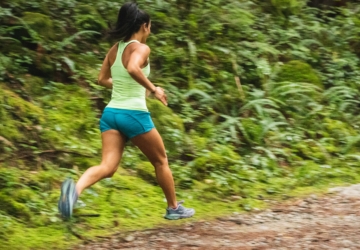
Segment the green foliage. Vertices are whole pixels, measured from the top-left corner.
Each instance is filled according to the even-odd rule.
[[[24,92],[31,96],[41,96],[44,92],[45,83],[43,79],[39,77],[29,75],[25,75],[22,77],[24,88]]]
[[[107,26],[106,23],[101,17],[98,12],[94,7],[90,5],[80,4],[81,5],[77,5],[75,10],[76,14],[75,19],[75,24],[78,29],[83,30],[87,30],[100,31],[104,30]]]
[[[140,162],[136,167],[137,172],[138,176],[144,180],[149,182],[153,184],[157,184],[155,170],[151,163],[149,162]]]
[[[27,25],[34,31],[42,37],[47,40],[55,38],[54,37],[54,26],[52,21],[50,17],[46,15],[39,13],[28,12],[24,12],[23,15],[22,19],[25,23]]]
[[[262,129],[261,125],[256,122],[256,119],[249,118],[245,118],[241,120],[241,123],[243,127],[244,131],[246,131],[246,135],[248,136],[249,140],[254,142],[257,143],[261,143],[262,137],[261,138],[262,133]]]
[[[21,218],[27,221],[32,217],[32,215],[29,209],[25,204],[18,202],[10,198],[12,197],[6,194],[0,193],[0,197],[2,201],[1,205],[0,206],[0,210],[4,211],[10,215],[14,216],[17,218]]]
[[[26,134],[25,129],[31,130],[31,128],[43,122],[44,122],[44,114],[42,109],[32,103],[26,101],[19,96],[15,93],[7,89],[4,84],[0,84],[2,87],[0,90],[0,119],[3,121],[0,125],[0,135],[10,141],[23,139]]]
[[[223,145],[214,145],[214,147],[209,150],[206,149],[202,150],[195,160],[191,162],[189,166],[193,169],[194,173],[194,177],[199,180],[202,180],[210,175],[211,173],[220,169],[227,171],[231,170],[232,166],[238,163],[241,157],[235,153],[232,148],[227,147]]]
[[[301,9],[301,8],[305,6],[307,1],[305,0],[271,0],[271,3],[278,13],[281,14],[288,15],[293,14],[297,14]]]
[[[277,76],[275,80],[281,82],[287,81],[296,82],[312,83],[322,88],[322,84],[320,79],[316,73],[311,67],[311,66],[303,62],[299,61],[290,61],[282,66],[280,72]]]
[[[157,128],[163,139],[177,188],[178,197],[188,199],[201,211],[210,212],[215,204],[219,207],[226,207],[222,201],[234,196],[240,199],[229,203],[233,208],[247,210],[262,206],[257,197],[274,196],[290,193],[298,187],[318,186],[330,183],[358,182],[360,135],[359,97],[360,65],[360,37],[359,4],[355,3],[336,9],[328,8],[320,9],[308,7],[305,0],[236,1],[232,0],[194,1],[137,1],[152,17],[152,36],[147,40],[151,49],[151,80],[166,90],[169,101],[168,108],[155,99],[148,99],[148,107]],[[99,163],[101,145],[98,119],[111,94],[94,83],[106,51],[114,44],[105,39],[109,24],[114,24],[121,3],[107,0],[74,0],[14,1],[4,0],[0,4],[0,163],[0,199],[5,202],[0,208],[0,238],[8,239],[14,250],[21,244],[32,249],[59,243],[59,248],[65,248],[56,207],[60,182],[69,175],[76,179],[86,168]],[[99,235],[120,222],[120,227],[154,225],[158,223],[152,216],[162,218],[157,211],[165,207],[161,190],[156,184],[155,171],[138,149],[130,144],[126,148],[118,174],[95,185],[81,196],[82,207],[75,212],[102,213],[99,219],[77,218],[77,230],[86,234]],[[43,235],[44,225],[51,236],[31,241],[21,235]]]
[[[162,136],[166,147],[168,151],[169,157],[175,157],[179,155],[182,151],[183,139],[184,129],[184,125],[182,119],[177,115],[169,108],[165,106],[157,100],[149,99],[147,101],[148,108],[151,113],[152,118],[156,128]]]

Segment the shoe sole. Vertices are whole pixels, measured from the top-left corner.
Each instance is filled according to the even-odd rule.
[[[67,198],[66,196],[67,190],[69,187],[69,182],[70,181],[66,180],[62,183],[61,188],[61,192],[58,203],[58,207],[60,214],[64,217],[66,217],[66,210],[67,205],[66,204]]]
[[[67,195],[68,199],[69,211],[68,209],[69,213],[69,217],[72,217],[73,210],[75,203],[74,196],[75,198],[74,193],[76,192],[75,189],[75,183],[71,180],[70,186],[69,186]]]
[[[58,204],[58,208],[61,215],[66,218],[70,218],[72,215],[72,206],[73,208],[72,199],[72,195],[69,195],[73,192],[74,188],[74,185],[70,179],[68,179],[64,181],[61,187],[61,192]]]
[[[191,216],[183,216],[174,214],[172,215],[165,215],[164,218],[168,220],[176,220],[190,218],[194,216],[195,215],[195,211]]]

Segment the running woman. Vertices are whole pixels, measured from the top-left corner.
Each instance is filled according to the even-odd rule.
[[[111,48],[104,59],[98,79],[98,84],[113,90],[111,100],[103,112],[100,122],[100,127],[102,139],[102,160],[100,165],[91,167],[85,171],[76,184],[70,179],[66,179],[62,184],[60,197],[58,203],[58,208],[61,215],[66,218],[70,218],[78,198],[84,190],[104,178],[112,177],[116,171],[121,160],[126,141],[130,140],[144,153],[155,168],[157,180],[164,193],[167,200],[165,219],[175,220],[190,217],[195,214],[194,209],[186,208],[176,198],[173,176],[169,167],[164,145],[161,136],[155,128],[146,104],[146,95],[151,93],[166,106],[167,104],[167,97],[163,89],[154,85],[147,77],[150,73],[149,57],[151,49],[145,44],[150,33],[151,25],[150,15],[138,8],[136,3],[125,3],[119,10],[116,26],[110,33],[120,41]]]

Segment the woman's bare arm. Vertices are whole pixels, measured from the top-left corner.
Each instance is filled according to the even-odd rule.
[[[146,64],[148,58],[150,54],[150,49],[147,45],[138,44],[131,54],[126,68],[128,72],[132,77],[135,80],[144,87],[151,92],[154,92],[156,87],[151,82],[143,73],[142,70],[142,65]]]
[[[98,78],[98,84],[107,88],[112,89],[113,85],[112,86],[112,81],[110,68],[109,55],[110,51],[106,56],[103,62]]]
[[[163,89],[159,87],[156,87],[143,73],[141,67],[147,63],[148,58],[150,54],[150,49],[147,45],[141,44],[139,44],[134,50],[131,54],[128,62],[126,67],[128,72],[135,81],[136,81],[149,91],[153,93],[155,97],[161,101],[164,105],[167,105],[167,98],[165,94]]]
[[[143,74],[141,67],[146,64],[150,53],[150,49],[147,45],[139,44],[134,50],[131,54],[126,69],[133,79],[146,88],[147,94],[151,93],[165,105],[167,105],[167,97],[163,89],[152,84],[150,80]],[[109,52],[106,56],[103,62],[98,78],[98,84],[107,88],[112,89],[113,85],[111,75],[111,65],[109,57],[110,54],[116,52],[112,50],[114,50],[116,45],[109,51]]]

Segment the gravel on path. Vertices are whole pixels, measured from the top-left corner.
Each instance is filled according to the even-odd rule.
[[[157,249],[170,250],[177,249],[186,250],[211,249],[238,250],[258,250],[313,249],[360,250],[360,184],[347,187],[329,189],[330,194],[320,197],[313,195],[306,198],[293,201],[288,204],[281,204],[264,211],[229,216],[210,221],[191,222],[180,226],[133,232],[126,235],[122,234],[115,235],[100,242],[77,246],[76,249],[89,249],[93,250],[122,249],[147,250]]]

